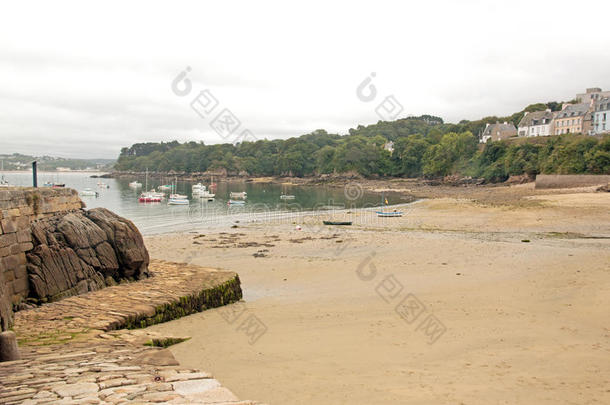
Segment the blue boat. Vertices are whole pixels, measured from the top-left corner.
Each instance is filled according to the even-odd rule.
[[[402,217],[403,213],[404,212],[398,211],[386,212],[380,211],[375,212],[377,213],[378,217]]]

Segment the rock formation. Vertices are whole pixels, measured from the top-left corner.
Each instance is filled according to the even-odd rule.
[[[141,235],[133,223],[103,208],[98,208],[87,211],[78,211],[42,219],[31,223],[33,249],[27,253],[27,269],[30,285],[30,297],[43,301],[54,301],[64,297],[101,289],[107,284],[113,284],[124,279],[133,280],[148,276],[149,257]]]

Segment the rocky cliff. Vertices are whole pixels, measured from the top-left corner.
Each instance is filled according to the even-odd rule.
[[[0,329],[5,330],[10,327],[13,309],[39,303],[57,300],[69,296],[97,290],[124,280],[136,280],[148,276],[149,257],[140,233],[132,222],[102,208],[83,210],[84,206],[75,190],[65,189],[48,189],[18,188],[0,191]]]

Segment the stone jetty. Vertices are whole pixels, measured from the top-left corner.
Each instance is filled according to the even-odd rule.
[[[241,401],[207,372],[181,367],[164,346],[189,338],[185,336],[161,336],[137,328],[236,301],[242,297],[237,273],[183,264],[153,260],[148,267],[153,276],[140,281],[113,286],[15,313],[14,328],[20,342],[21,360],[0,363],[0,404],[117,404],[121,403],[148,404],[156,403],[237,405],[256,404],[251,401]]]
[[[160,403],[246,405],[255,402],[240,400],[207,372],[180,367],[167,347],[189,338],[185,336],[159,336],[142,328],[208,309],[237,302],[243,297],[237,273],[179,263],[151,260],[140,233],[132,222],[100,207],[87,211],[75,190],[61,189],[12,188],[0,191],[0,404],[147,404]]]

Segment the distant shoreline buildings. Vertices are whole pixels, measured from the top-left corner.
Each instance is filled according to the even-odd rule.
[[[577,94],[575,98],[578,102],[577,104],[563,104],[561,111],[552,112],[549,108],[544,111],[526,112],[516,128],[514,124],[508,122],[491,124],[487,124],[480,137],[480,142],[485,143],[490,140],[495,141],[515,137],[529,137],[559,135],[572,133],[577,134],[598,135],[596,134],[610,133],[610,91],[604,91],[600,88],[588,88],[585,93]]]

